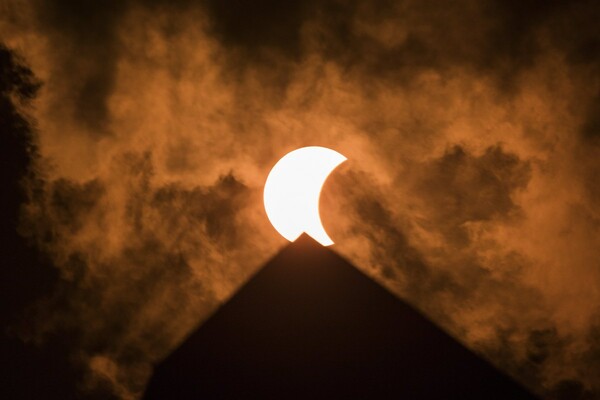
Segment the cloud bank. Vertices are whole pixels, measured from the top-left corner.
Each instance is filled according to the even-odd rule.
[[[322,196],[322,216],[340,253],[534,391],[548,398],[600,398],[600,185],[600,123],[598,6],[591,1],[458,1],[451,5],[438,1],[304,1],[292,5],[271,1],[87,2],[11,1],[0,2],[3,12],[0,28],[5,43],[22,54],[43,83],[34,114],[40,155],[22,215],[21,231],[52,258],[61,275],[61,284],[31,312],[36,323],[25,335],[42,343],[46,335],[62,331],[74,336],[73,357],[86,371],[85,391],[107,388],[122,399],[138,398],[155,362],[166,354],[286,242],[271,229],[262,208],[261,189],[270,168],[285,152],[304,145],[330,146],[350,159],[331,176]]]

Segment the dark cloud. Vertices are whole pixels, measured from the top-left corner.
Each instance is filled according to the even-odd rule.
[[[590,142],[590,144],[596,148],[600,145],[600,93],[592,101],[588,107],[586,119],[581,131],[584,139]]]
[[[205,9],[211,32],[228,50],[229,68],[242,74],[244,69],[257,63],[267,69],[267,85],[286,86],[293,71],[287,62],[296,62],[316,50],[306,46],[306,32],[315,28],[321,54],[350,70],[357,69],[366,76],[386,77],[407,82],[421,71],[429,69],[444,71],[450,68],[463,67],[496,77],[501,88],[515,90],[513,79],[520,69],[532,66],[541,49],[539,30],[543,27],[553,42],[560,46],[575,60],[587,63],[586,58],[596,53],[598,32],[593,28],[594,2],[544,1],[507,2],[491,1],[482,3],[465,1],[452,5],[439,5],[436,1],[399,3],[387,1],[370,2],[306,1],[288,4],[267,0],[249,3],[237,1],[211,1],[197,4],[191,1],[165,2],[157,0],[150,3],[156,13],[171,9]],[[58,89],[63,91],[61,98],[71,103],[75,119],[87,127],[90,134],[109,132],[109,113],[107,101],[114,89],[119,55],[123,41],[116,30],[134,6],[130,1],[97,2],[62,0],[57,2],[39,2],[34,9],[38,25],[59,50],[51,55],[57,59],[55,75],[65,77]],[[181,28],[174,23],[164,30],[174,37]],[[574,29],[573,22],[582,22]]]
[[[57,74],[71,76],[62,82],[64,99],[72,103],[75,118],[92,132],[106,134],[108,114],[106,99],[113,89],[119,50],[119,39],[114,29],[129,3],[121,1],[103,2],[62,0],[54,2],[38,1],[34,9],[38,26],[48,34],[49,39],[53,41],[57,49],[53,56],[57,58]]]
[[[138,397],[150,372],[151,362],[165,355],[283,243],[270,229],[262,208],[261,187],[270,166],[287,151],[305,145],[325,145],[343,152],[350,161],[332,176],[323,194],[322,214],[340,253],[536,392],[547,398],[599,398],[598,338],[600,233],[598,170],[598,7],[594,1],[377,1],[274,2],[157,0],[150,2],[10,2],[0,28],[8,44],[20,49],[45,83],[33,108],[15,106],[15,96],[29,103],[39,88],[32,74],[7,49],[0,49],[2,103],[3,139],[11,138],[3,182],[27,177],[26,191],[4,200],[13,236],[21,208],[20,232],[34,245],[38,256],[55,266],[50,292],[30,309],[19,328],[23,338],[56,345],[77,362],[89,392],[126,399]],[[29,112],[36,118],[37,135],[30,128]]]
[[[474,221],[484,221],[496,218],[502,219],[518,212],[518,207],[511,198],[516,190],[525,188],[531,176],[531,168],[527,162],[522,162],[513,154],[508,154],[499,146],[488,147],[480,157],[469,154],[459,146],[455,146],[438,159],[423,168],[422,176],[417,182],[417,192],[422,194],[423,201],[428,203],[435,211],[436,225],[442,228],[447,241],[461,247],[468,245],[469,237],[465,224]]]
[[[40,240],[39,246],[52,253],[64,277],[53,296],[39,304],[29,317],[41,324],[34,331],[36,341],[42,342],[56,334],[68,334],[74,338],[72,346],[78,349],[77,359],[92,370],[87,382],[95,390],[107,384],[121,397],[140,396],[149,375],[151,363],[164,355],[165,349],[173,347],[185,332],[197,324],[199,319],[178,312],[200,302],[200,309],[213,307],[225,296],[209,283],[211,273],[227,275],[229,266],[224,265],[222,271],[212,271],[211,258],[222,252],[234,253],[236,245],[245,239],[235,224],[237,214],[248,197],[248,189],[232,175],[223,176],[210,187],[194,187],[186,189],[175,183],[156,187],[153,183],[152,155],[146,154],[127,154],[115,162],[122,165],[128,187],[122,215],[112,222],[121,224],[128,237],[123,245],[106,258],[100,257],[111,238],[109,229],[105,229],[106,236],[94,241],[95,250],[77,249],[77,237],[87,236],[91,219],[100,226],[111,221],[107,217],[110,192],[107,183],[96,180],[79,184],[62,179],[48,183],[45,193],[38,193],[37,208],[29,208],[28,225],[22,229]],[[172,314],[167,322],[162,317],[163,313]]]
[[[239,48],[244,50],[244,56],[252,58],[254,53],[258,52],[262,49],[274,49],[286,56],[298,58],[301,52],[301,31],[302,25],[307,18],[316,8],[316,2],[308,1],[284,3],[273,0],[259,0],[250,3],[238,0],[230,0],[224,1],[212,0],[206,2],[214,33],[225,45]]]

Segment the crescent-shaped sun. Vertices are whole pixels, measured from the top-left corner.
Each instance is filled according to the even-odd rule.
[[[331,149],[317,146],[310,146],[297,149],[287,154],[278,161],[268,175],[264,189],[264,204],[267,215],[274,228],[285,238],[290,241],[294,241],[304,232],[326,247],[334,243],[323,227],[319,212],[319,199],[322,188],[327,178],[336,167],[346,160],[345,156]]]

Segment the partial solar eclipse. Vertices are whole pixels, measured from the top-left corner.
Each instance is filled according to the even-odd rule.
[[[297,149],[287,154],[278,161],[268,175],[264,190],[264,203],[267,215],[274,228],[285,238],[290,241],[294,241],[304,232],[324,246],[328,246],[334,243],[323,227],[319,212],[319,202],[321,190],[327,178],[336,167],[346,160],[345,156],[328,148],[316,146],[310,146]]]

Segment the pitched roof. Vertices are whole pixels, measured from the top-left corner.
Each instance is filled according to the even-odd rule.
[[[409,305],[393,295],[332,251],[305,235],[284,249],[261,269],[226,303],[156,368],[146,392],[146,399],[208,399],[261,398],[266,399],[335,398],[462,399],[533,399],[531,395],[519,385],[451,337]]]

